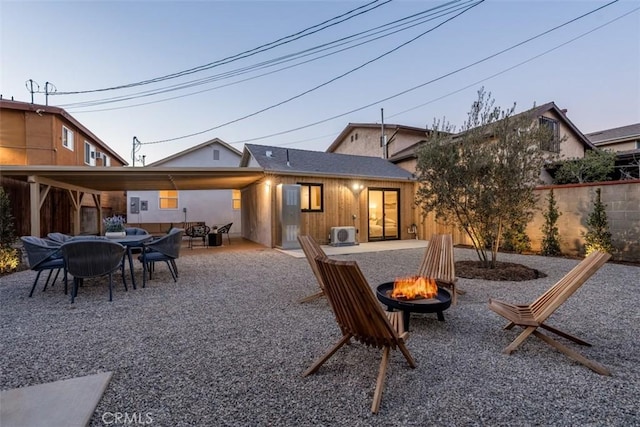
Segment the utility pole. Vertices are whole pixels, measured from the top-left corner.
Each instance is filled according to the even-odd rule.
[[[25,82],[25,86],[26,86],[31,95],[31,104],[34,104],[34,83],[37,87],[37,90],[39,90],[39,86],[37,82],[35,82],[31,79],[30,79]]]
[[[133,137],[132,146],[132,166],[135,167],[136,156],[136,152],[140,149],[140,142],[137,138],[136,136]]]
[[[385,134],[384,119],[384,112],[382,107],[381,109],[381,131],[380,144],[382,148],[382,156],[385,160],[387,157],[387,139]]]

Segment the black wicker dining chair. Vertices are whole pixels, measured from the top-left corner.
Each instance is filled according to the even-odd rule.
[[[43,291],[45,291],[50,280],[54,269],[56,272],[51,285],[56,281],[61,269],[64,270],[65,265],[60,250],[60,244],[34,236],[22,236],[21,239],[27,255],[28,262],[30,269],[37,272],[37,274],[28,297],[32,297],[40,276],[43,271],[47,270],[49,271]],[[67,277],[66,270],[64,274],[65,288],[65,294],[67,291]]]
[[[105,276],[109,276],[109,301],[112,301],[113,285],[113,272],[122,269],[122,262],[126,249],[122,244],[105,239],[80,239],[69,241],[61,246],[62,253],[66,267],[67,272],[74,277],[74,284],[71,297],[71,302],[73,303],[77,294],[79,285],[84,279]],[[126,292],[127,286],[123,274],[123,283]]]
[[[172,228],[167,235],[164,236],[145,244],[142,253],[138,258],[143,266],[143,289],[146,285],[147,273],[149,276],[151,280],[155,262],[165,262],[167,265],[174,281],[177,282],[178,272],[177,266],[175,260],[179,257],[184,229]]]
[[[228,242],[230,245],[230,239],[229,235],[230,229],[233,223],[229,223],[217,229],[217,231],[218,234],[226,234],[227,236]]]

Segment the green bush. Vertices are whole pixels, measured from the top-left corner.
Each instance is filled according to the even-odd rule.
[[[508,251],[519,253],[519,254],[531,250],[531,241],[529,237],[526,233],[526,227],[531,215],[528,216],[528,217],[511,225],[503,234],[503,238],[502,249]]]
[[[16,270],[20,262],[19,253],[17,249],[9,247],[0,247],[0,274],[10,273]]]
[[[592,211],[589,215],[587,221],[587,232],[582,234],[585,239],[585,249],[587,255],[597,250],[609,253],[613,253],[614,248],[611,241],[612,235],[609,230],[608,221],[605,206],[601,199],[601,190],[599,187],[596,191],[596,198],[594,202],[594,206]]]
[[[561,255],[559,235],[559,232],[556,224],[558,219],[561,214],[558,210],[556,201],[553,193],[553,189],[551,189],[547,198],[548,204],[547,210],[543,214],[545,221],[542,230],[543,237],[541,254],[547,256]]]

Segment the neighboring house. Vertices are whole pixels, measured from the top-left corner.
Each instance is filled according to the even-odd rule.
[[[94,167],[124,166],[127,162],[77,120],[61,108],[0,99],[0,165],[28,166],[36,165]],[[46,182],[28,183],[14,180],[3,176],[0,181],[10,197],[18,235],[29,234],[30,229],[29,217],[23,213],[29,212],[29,194],[32,184],[41,195],[40,223],[41,235],[54,231],[77,234],[98,232],[99,228],[97,206],[101,206],[103,213],[108,215],[114,213],[124,213],[126,201],[123,192],[93,192],[77,187],[57,187]],[[73,198],[73,203],[69,203],[69,196]]]
[[[616,161],[616,177],[620,179],[636,179],[640,178],[640,123],[610,129],[603,130],[587,134],[586,137],[597,147],[601,149],[615,151],[617,156]]]
[[[357,242],[411,238],[408,229],[416,220],[414,203],[415,181],[412,174],[381,158],[331,153],[245,144],[240,167],[262,167],[266,177],[242,189],[243,237],[270,247],[297,247],[295,240],[298,234],[308,234],[323,244],[332,241],[332,227],[354,227],[355,236],[350,236]]]
[[[170,224],[181,226],[185,223],[192,222],[203,222],[210,227],[233,223],[231,234],[240,232],[242,227],[241,220],[241,210],[240,189],[210,190],[181,190],[177,188],[173,190],[143,191],[128,191],[127,196],[128,200],[127,221],[145,228],[145,224],[155,232],[160,231],[150,224],[163,224],[166,229],[170,228]],[[189,168],[237,168],[241,158],[241,152],[218,138],[214,139],[175,154],[146,166],[146,168],[162,167]]]
[[[390,158],[402,151],[413,146],[419,141],[423,141],[429,136],[431,131],[425,128],[420,128],[395,124],[385,124],[384,126],[380,124],[360,123],[349,123],[326,150],[326,152]]]
[[[585,135],[592,144],[601,149],[609,149],[613,151],[621,151],[640,150],[640,123],[589,133]]]
[[[569,119],[566,114],[566,110],[559,109],[554,103],[550,102],[518,114],[531,114],[536,117],[539,124],[550,127],[555,138],[544,145],[543,149],[560,158],[582,158],[586,150],[595,149],[594,145],[587,139]],[[414,128],[397,125],[386,125],[384,134],[389,142],[388,160],[410,172],[415,173],[417,162],[416,149],[426,141],[430,131],[426,129]],[[378,133],[377,137],[380,142],[381,125],[365,124],[349,124],[326,151],[363,155],[374,155],[382,157],[381,149],[372,148],[373,135],[376,128]],[[541,177],[544,182],[551,183],[551,176],[544,170]],[[356,139],[351,136],[364,134],[368,136]],[[457,137],[461,134],[452,134],[452,139]]]

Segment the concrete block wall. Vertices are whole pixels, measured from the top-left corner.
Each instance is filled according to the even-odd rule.
[[[538,207],[533,220],[527,228],[527,233],[532,241],[532,250],[539,252],[543,236],[541,230],[544,223],[543,213],[548,207],[547,197],[552,188],[558,209],[561,215],[557,223],[561,240],[561,249],[563,254],[577,256],[584,255],[584,239],[582,235],[587,229],[588,215],[592,212],[597,188],[601,188],[601,199],[605,206],[613,245],[616,250],[613,259],[621,261],[640,262],[640,180],[622,181],[540,187],[535,191],[539,198]]]

